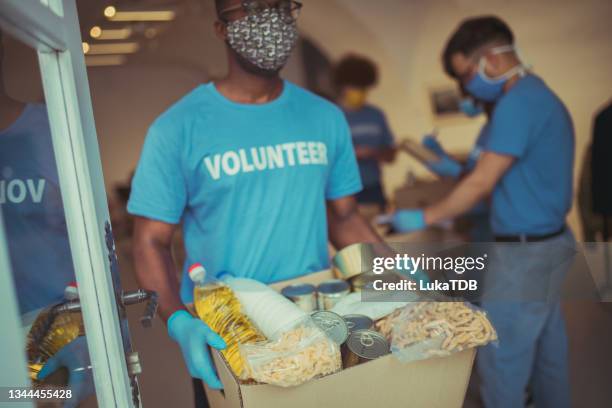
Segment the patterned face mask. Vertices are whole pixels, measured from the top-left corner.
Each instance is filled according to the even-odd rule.
[[[249,15],[227,24],[229,44],[234,51],[254,65],[266,71],[277,71],[285,65],[298,39],[298,33],[295,21],[276,9],[267,9],[261,12]]]

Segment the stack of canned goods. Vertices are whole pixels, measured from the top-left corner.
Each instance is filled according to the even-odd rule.
[[[323,282],[316,287],[313,285],[304,283],[287,286],[282,290],[282,294],[291,300],[303,310],[310,313],[313,320],[334,342],[341,346],[343,365],[345,369],[383,356],[390,352],[390,347],[385,337],[372,329],[374,322],[368,316],[355,314],[342,316],[330,311],[337,303],[350,293],[350,285],[344,280],[334,279]]]
[[[307,312],[312,312],[318,310],[330,310],[341,300],[350,293],[350,285],[344,280],[334,279],[323,282],[316,287],[313,285],[304,283],[291,285],[284,288],[281,292],[283,295],[291,300],[303,310]]]
[[[380,333],[372,330],[373,322],[369,317],[362,315],[347,315],[342,317],[335,313],[328,311],[318,311],[312,314],[313,321],[335,342],[341,346],[343,365],[345,369],[383,356],[389,353],[390,349],[388,342]]]

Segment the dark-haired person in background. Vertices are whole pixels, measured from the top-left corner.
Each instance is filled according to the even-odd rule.
[[[204,380],[211,388],[221,388],[206,346],[224,349],[224,341],[203,322],[189,313],[185,305],[193,301],[193,284],[185,272],[181,284],[177,281],[171,250],[172,239],[178,225],[182,223],[187,256],[184,271],[193,263],[202,262],[212,277],[225,273],[252,278],[267,283],[285,280],[329,268],[328,241],[339,249],[357,242],[382,242],[381,238],[360,215],[354,196],[362,188],[348,125],[342,111],[331,103],[281,78],[279,73],[287,61],[298,38],[297,21],[301,3],[285,0],[216,0],[218,18],[214,25],[217,37],[225,43],[229,69],[224,78],[197,87],[162,114],[150,127],[133,181],[127,210],[135,216],[134,256],[136,275],[143,288],[154,290],[159,294],[159,315],[166,321],[170,337],[178,342],[191,377]],[[200,381],[195,379],[196,405],[207,406]]]
[[[463,214],[484,198],[491,195],[491,226],[497,242],[506,244],[493,247],[489,257],[483,288],[482,305],[499,334],[499,346],[490,345],[479,351],[478,362],[483,402],[490,408],[523,407],[526,388],[530,383],[536,407],[570,407],[567,336],[557,293],[570,266],[574,250],[574,236],[566,226],[566,217],[572,202],[574,151],[574,131],[570,115],[562,102],[540,78],[527,71],[516,53],[513,34],[508,26],[497,17],[477,17],[464,20],[448,41],[443,56],[446,72],[476,98],[495,105],[488,132],[488,140],[474,170],[444,199],[422,210],[405,210],[395,213],[394,226],[398,231],[414,230]]]
[[[344,112],[350,127],[354,147],[364,188],[355,197],[360,204],[377,204],[382,212],[386,208],[386,200],[382,186],[380,163],[391,163],[395,157],[394,139],[384,114],[379,108],[367,103],[368,92],[376,85],[378,78],[378,71],[376,66],[373,62],[366,58],[354,55],[350,55],[343,58],[335,68],[333,78],[338,95],[336,100]]]

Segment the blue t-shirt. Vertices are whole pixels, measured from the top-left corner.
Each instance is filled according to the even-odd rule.
[[[527,75],[519,80],[497,103],[492,117],[486,150],[515,157],[516,161],[503,177],[494,190],[492,201],[492,227],[495,234],[524,234],[541,235],[555,232],[563,226],[572,202],[574,152],[574,132],[571,118],[563,103],[547,86],[541,79],[533,75]]]
[[[217,276],[223,273],[252,278],[267,283],[291,278],[327,268],[329,264],[326,201],[354,194],[362,188],[347,124],[341,111],[332,104],[286,81],[283,91],[275,101],[260,105],[234,103],[219,93],[213,83],[198,86],[158,118],[150,128],[133,181],[128,211],[132,214],[172,224],[182,223],[187,255],[186,266],[200,261],[211,274]],[[185,303],[192,300],[192,283],[184,272],[180,295]]]
[[[474,146],[470,152],[468,159],[465,165],[464,171],[468,172],[474,170],[482,152],[485,148],[487,144],[489,137],[490,121],[487,121],[480,130],[476,140]]]
[[[370,105],[367,105],[360,109],[353,111],[344,111],[350,127],[353,142],[354,146],[364,146],[378,148],[393,147],[394,141],[385,116],[382,111]],[[364,187],[371,187],[381,184],[381,172],[378,160],[368,159],[366,160],[358,160],[359,170]]]
[[[0,203],[4,220],[12,269],[21,313],[26,313],[62,300],[65,287],[74,280],[74,272],[51,137],[46,107],[39,104],[28,104],[20,116],[12,125],[0,132]]]

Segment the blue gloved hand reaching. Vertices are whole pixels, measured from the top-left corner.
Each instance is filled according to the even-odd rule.
[[[421,209],[406,209],[402,210],[399,210],[395,212],[392,218],[391,223],[395,231],[404,233],[422,230],[427,227],[424,217],[424,211]]]
[[[462,167],[460,163],[450,157],[445,151],[441,145],[433,135],[426,135],[422,141],[422,145],[429,149],[439,156],[439,160],[431,162],[425,163],[428,168],[437,175],[444,177],[458,178],[462,172]]]
[[[178,343],[189,372],[192,377],[202,379],[210,388],[222,390],[223,386],[217,375],[209,352],[206,346],[209,345],[219,350],[225,349],[226,345],[224,340],[204,323],[199,319],[194,317],[188,312],[183,309],[172,314],[168,320],[167,325],[170,337]]]
[[[72,393],[72,397],[66,400],[64,407],[70,408],[77,407],[80,402],[95,392],[90,360],[85,336],[78,337],[62,348],[53,356],[49,359],[38,374],[38,379],[43,380],[61,367],[65,367],[69,371],[68,386]]]

